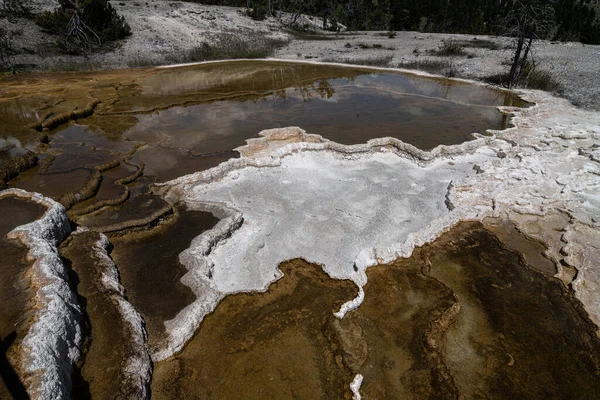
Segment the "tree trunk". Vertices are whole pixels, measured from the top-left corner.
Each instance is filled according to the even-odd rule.
[[[518,41],[517,48],[513,57],[511,69],[509,74],[508,87],[511,88],[516,84],[517,72],[525,39],[524,34],[520,34]]]
[[[526,66],[529,54],[532,44],[533,39],[533,35],[531,35],[525,48],[523,56],[521,59],[517,78],[520,79]]]

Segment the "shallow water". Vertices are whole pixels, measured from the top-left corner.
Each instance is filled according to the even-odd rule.
[[[79,193],[100,170],[101,180],[89,198],[83,198],[68,211],[72,220],[81,226],[110,233],[114,259],[129,300],[145,319],[151,350],[165,344],[165,323],[196,299],[192,291],[179,281],[186,271],[177,258],[194,238],[218,222],[209,214],[173,206],[150,192],[151,184],[209,168],[239,155],[233,150],[263,129],[295,125],[339,143],[354,144],[386,136],[395,137],[425,150],[472,140],[472,133],[506,128],[510,122],[496,107],[527,105],[508,92],[446,80],[351,68],[257,61],[218,63],[180,68],[77,74],[28,81],[27,91],[12,86],[0,101],[0,117],[5,126],[16,126],[9,146],[2,150],[1,161],[23,152],[19,146],[39,147],[40,165],[21,174],[9,184],[60,199],[66,192]],[[502,397],[548,397],[550,392],[584,396],[598,389],[598,341],[587,318],[575,298],[551,278],[557,268],[541,254],[545,247],[520,237],[514,227],[486,223],[509,247],[524,254],[523,260],[480,226],[463,224],[432,244],[416,251],[412,258],[369,270],[365,304],[339,322],[331,313],[357,293],[351,282],[330,280],[318,267],[297,259],[280,265],[286,275],[265,293],[228,296],[206,320],[182,353],[155,366],[153,398],[236,398],[243,392],[246,398],[348,398],[348,385],[356,373],[364,375],[363,398]],[[115,392],[119,371],[112,369],[94,382],[93,378],[128,351],[124,342],[105,361],[101,355],[111,347],[110,331],[117,312],[94,290],[95,272],[83,266],[92,262],[85,245],[97,235],[90,232],[62,249],[81,279],[78,293],[93,302],[88,311],[93,347],[78,379],[78,394]],[[49,129],[47,144],[39,144],[43,134],[25,126],[87,104],[94,99],[101,100],[93,115]],[[539,365],[550,365],[555,358],[567,374],[578,376],[565,383],[554,365],[541,371]],[[0,202],[5,224],[18,223],[11,206]],[[122,202],[90,211],[97,204],[122,198]],[[25,260],[21,249],[14,259]],[[37,95],[35,85],[45,86]]]
[[[15,126],[11,147],[19,137],[23,146],[36,147],[30,139],[34,129],[25,127],[77,107],[81,109],[95,99],[100,101],[92,116],[63,124],[49,131],[48,144],[41,145],[39,166],[20,175],[9,185],[41,193],[58,200],[67,192],[83,201],[69,213],[76,223],[109,232],[116,227],[131,227],[138,221],[157,216],[160,200],[148,198],[147,206],[140,206],[140,199],[128,198],[125,187],[114,183],[135,166],[153,181],[165,181],[213,167],[239,154],[233,150],[264,129],[294,125],[344,144],[363,143],[373,138],[392,136],[423,149],[430,149],[441,144],[455,144],[470,140],[474,132],[485,133],[486,129],[504,129],[510,118],[496,110],[501,105],[522,106],[526,104],[512,93],[444,79],[425,78],[407,74],[374,72],[368,69],[260,61],[217,63],[177,68],[53,75],[44,75],[43,79],[24,80],[20,88],[14,81],[7,89],[8,97],[0,100],[1,117]],[[101,182],[94,182],[95,168],[118,161],[119,167],[101,171]],[[3,151],[4,157],[19,153],[18,147]],[[101,210],[85,215],[96,208],[95,204],[105,205]],[[34,94],[35,85],[43,86],[39,94]],[[129,208],[128,203],[134,200],[138,203]]]
[[[111,255],[120,272],[122,283],[126,290],[129,300],[144,318],[148,332],[150,345],[158,345],[164,338],[164,322],[173,318],[184,308],[195,300],[195,296],[189,287],[179,281],[187,270],[179,263],[179,254],[188,247],[193,239],[216,224],[218,220],[209,213],[187,210],[182,207],[176,208],[175,215],[169,220],[164,222],[156,228],[149,231],[134,232],[123,236],[112,237],[110,240],[114,247]]]
[[[504,105],[525,105],[512,94],[447,80],[431,79],[401,74],[375,73],[366,70],[310,65],[256,62],[252,63],[229,63],[177,70],[168,70],[141,83],[143,90],[126,105],[135,110],[137,101],[146,104],[141,110],[156,112],[137,115],[139,122],[125,133],[130,139],[146,140],[153,135],[160,136],[163,145],[187,148],[195,152],[209,153],[233,149],[263,129],[295,125],[340,143],[349,144],[363,143],[370,139],[389,136],[397,138],[426,150],[441,144],[456,144],[470,139],[471,132],[485,133],[486,129],[503,129],[507,127],[507,118],[495,108]],[[154,110],[148,107],[155,101],[159,104],[170,98],[173,104],[186,104],[186,107],[155,106]],[[127,107],[117,101],[112,112],[120,112]]]
[[[21,320],[27,300],[25,293],[28,285],[27,280],[23,273],[25,269],[32,264],[26,260],[28,249],[19,242],[5,237],[9,232],[18,226],[32,222],[42,217],[47,208],[36,203],[13,196],[0,197],[0,208],[2,215],[0,219],[0,252],[2,256],[0,260],[0,291],[2,306],[0,310],[0,337],[5,338]]]
[[[107,268],[92,251],[94,245],[100,239],[98,233],[89,231],[72,236],[60,246],[60,255],[71,270],[70,277],[71,285],[78,291],[79,301],[85,316],[84,331],[87,338],[82,350],[83,367],[75,373],[71,398],[82,399],[126,398],[132,393],[128,393],[124,372],[131,342],[130,326],[124,321],[117,304],[111,295],[115,295],[103,285],[102,279]]]

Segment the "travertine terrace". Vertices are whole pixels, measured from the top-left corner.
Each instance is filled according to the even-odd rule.
[[[551,371],[537,366],[548,362],[549,352],[537,353],[529,329],[540,335],[544,349],[553,348],[572,374],[581,374],[581,394],[592,393],[598,386],[600,293],[600,113],[582,110],[544,92],[518,91],[529,107],[517,108],[507,96],[484,104],[488,87],[473,83],[478,95],[468,96],[470,81],[435,80],[426,75],[401,78],[388,70],[280,63],[228,63],[169,70],[146,70],[136,78],[123,71],[74,82],[69,93],[77,98],[65,103],[56,99],[59,83],[46,89],[46,116],[28,114],[19,137],[36,147],[36,169],[17,172],[6,184],[39,190],[63,203],[17,189],[0,192],[0,197],[21,195],[48,208],[43,218],[9,233],[28,246],[36,292],[36,318],[22,344],[32,349],[21,361],[25,386],[33,398],[68,398],[72,392],[100,398],[116,390],[132,398],[165,397],[188,392],[195,375],[215,368],[221,380],[203,384],[201,397],[240,395],[241,387],[220,384],[255,373],[247,398],[277,398],[275,391],[316,398],[334,390],[342,397],[413,395],[418,398],[443,393],[452,398],[501,390],[518,397],[527,392],[544,397]],[[383,85],[368,85],[373,75],[387,84],[408,78],[416,93],[385,91],[385,101],[416,105],[404,119],[448,117],[474,109],[485,122],[496,116],[507,129],[483,131],[446,144],[423,148],[371,129],[363,141],[343,144],[302,127],[301,107],[317,93],[309,108],[343,102],[368,89],[376,94]],[[185,125],[199,123],[193,116],[235,110],[237,121],[230,129],[262,121],[264,110],[249,109],[272,98],[283,99],[282,120],[293,116],[298,125],[264,130],[257,137],[214,135],[209,142]],[[111,340],[94,338],[94,332],[111,332],[121,340],[111,357],[110,379],[93,379],[105,367],[102,355]],[[307,347],[307,352],[291,352],[297,363],[284,362],[278,350],[287,345]],[[448,89],[457,84],[467,97],[434,94],[440,81]],[[145,246],[153,246],[140,264],[123,246],[142,252]],[[494,380],[480,367],[487,362],[506,379]],[[144,274],[164,299],[143,288]],[[433,103],[438,113],[433,117],[419,110]],[[519,378],[523,373],[540,378],[535,385]],[[568,383],[554,382],[556,391],[570,391]],[[174,91],[156,91],[162,78]],[[468,363],[460,361],[463,350],[474,354]],[[219,346],[207,350],[205,340],[219,340]],[[161,242],[182,250],[161,252]],[[576,332],[566,344],[560,340],[568,330]],[[469,332],[479,332],[474,343],[466,344]],[[280,71],[281,80],[270,82],[271,71]],[[242,70],[220,80],[219,72]],[[207,79],[192,80],[197,68]],[[220,364],[220,351],[227,352],[227,364]],[[72,234],[69,218],[80,226]],[[310,375],[310,385],[295,384]],[[114,84],[115,79],[128,81],[127,87]],[[10,93],[18,99],[18,84]],[[39,144],[36,135],[49,135]]]
[[[183,280],[196,289],[197,301],[170,323],[176,351],[191,336],[203,313],[209,312],[224,294],[266,289],[269,283],[279,278],[278,261],[302,256],[313,262],[322,263],[330,276],[340,279],[351,279],[361,286],[365,283],[364,272],[368,267],[410,255],[414,247],[430,242],[461,220],[481,220],[489,216],[508,215],[526,233],[544,242],[556,227],[546,232],[528,232],[528,218],[556,212],[569,214],[569,222],[557,229],[563,231],[560,249],[553,249],[555,254],[565,254],[555,259],[561,278],[569,279],[568,266],[580,271],[572,286],[596,323],[600,322],[600,310],[594,289],[600,280],[594,265],[597,248],[580,244],[593,242],[597,226],[598,204],[596,196],[600,166],[597,161],[600,121],[595,113],[578,110],[566,102],[540,92],[522,92],[523,97],[538,105],[517,113],[514,128],[461,145],[437,148],[430,152],[424,152],[392,139],[371,140],[367,145],[342,146],[293,128],[284,131],[265,131],[262,139],[250,141],[241,160],[233,160],[211,170],[180,178],[163,185],[172,201],[185,201],[189,207],[216,210],[228,216],[215,229],[202,236],[181,256],[190,271]],[[361,303],[358,299],[341,310],[341,314]]]

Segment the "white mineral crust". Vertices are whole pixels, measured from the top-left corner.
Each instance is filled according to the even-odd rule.
[[[264,290],[282,275],[277,265],[282,261],[299,257],[318,264],[333,278],[353,280],[360,288],[366,283],[365,268],[411,255],[414,248],[434,240],[461,220],[479,220],[504,213],[518,224],[521,216],[541,218],[552,210],[568,213],[570,221],[562,242],[571,244],[552,252],[569,255],[563,260],[555,260],[560,271],[560,261],[579,269],[573,288],[594,322],[600,323],[598,247],[600,169],[598,150],[600,135],[600,115],[577,109],[565,101],[537,91],[522,91],[522,96],[538,105],[522,111],[504,107],[505,112],[515,111],[515,127],[486,137],[477,134],[475,140],[454,146],[440,146],[430,152],[424,152],[395,139],[388,138],[372,140],[362,145],[344,146],[294,128],[263,131],[260,139],[252,139],[240,151],[242,158],[233,159],[210,170],[186,176],[167,183],[158,189],[170,202],[183,201],[191,209],[207,210],[224,219],[213,229],[196,238],[189,249],[180,254],[180,261],[190,270],[181,280],[193,289],[198,299],[165,325],[170,337],[167,347],[153,355],[156,360],[164,359],[182,348],[204,318],[226,294]],[[364,295],[362,289],[358,298],[344,305],[335,316],[340,317],[360,304]],[[532,235],[550,246],[552,242],[542,234]]]
[[[124,288],[120,283],[119,274],[114,262],[108,255],[109,242],[107,237],[103,234],[99,234],[100,238],[92,249],[95,255],[98,267],[102,269],[102,282],[105,292],[118,310],[122,318],[128,325],[127,336],[129,343],[127,358],[123,360],[123,381],[121,387],[126,388],[126,392],[131,398],[144,399],[149,398],[148,389],[150,385],[152,370],[152,363],[146,346],[147,336],[143,319],[126,297]]]
[[[22,368],[27,374],[25,378],[28,392],[31,398],[43,400],[65,399],[70,398],[72,365],[79,359],[82,339],[81,324],[81,314],[76,295],[69,287],[68,270],[64,265],[58,253],[57,247],[71,232],[69,221],[62,205],[39,194],[17,189],[8,189],[0,193],[0,197],[9,196],[21,197],[45,206],[47,210],[41,219],[18,227],[7,234],[9,238],[16,239],[29,248],[28,259],[32,261],[31,274],[32,287],[37,289],[34,306],[35,318],[22,342]]]

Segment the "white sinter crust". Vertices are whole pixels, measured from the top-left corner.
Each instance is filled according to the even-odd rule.
[[[212,211],[219,217],[225,217],[216,228],[201,235],[179,257],[189,271],[181,280],[193,289],[198,299],[165,325],[170,338],[165,348],[152,355],[155,360],[161,360],[180,350],[205,317],[225,295],[237,292],[263,291],[282,275],[277,266],[281,262],[298,256],[321,265],[329,275],[338,279],[352,279],[360,288],[366,283],[366,267],[410,256],[415,247],[431,242],[461,220],[481,220],[489,216],[508,215],[524,233],[550,244],[543,233],[530,232],[519,222],[523,216],[542,216],[553,210],[569,213],[571,226],[562,239],[569,244],[555,253],[569,254],[562,260],[553,258],[561,275],[561,261],[580,270],[573,287],[595,323],[600,322],[600,308],[594,291],[600,281],[593,241],[584,239],[598,232],[600,166],[597,143],[600,138],[600,118],[598,114],[577,109],[565,101],[537,91],[521,91],[522,97],[538,104],[522,111],[503,107],[504,112],[516,112],[515,128],[495,132],[489,137],[477,135],[475,140],[454,146],[440,146],[428,153],[395,139],[388,138],[372,140],[363,145],[345,146],[308,134],[297,127],[263,131],[260,138],[249,140],[248,145],[238,149],[242,155],[215,168],[176,179],[156,189],[170,202],[182,201],[191,209]],[[336,315],[340,317],[362,302],[362,292],[357,299],[344,305]]]
[[[146,346],[147,336],[142,317],[125,297],[125,291],[120,283],[118,270],[106,251],[110,245],[107,237],[103,234],[99,234],[100,238],[92,248],[97,261],[97,265],[102,271],[102,283],[110,299],[118,310],[127,326],[127,335],[126,339],[129,347],[127,357],[122,363],[123,367],[123,380],[121,384],[122,392],[127,393],[137,399],[144,399],[149,398],[149,389],[152,372],[152,363]]]
[[[43,205],[48,208],[41,219],[18,227],[7,234],[9,238],[16,239],[29,248],[28,259],[33,262],[31,269],[31,282],[36,291],[34,308],[36,316],[22,343],[22,368],[25,373],[25,384],[31,399],[50,400],[70,398],[72,365],[79,359],[82,340],[81,323],[81,313],[76,294],[69,288],[68,271],[58,253],[57,247],[71,232],[70,225],[63,206],[56,202],[39,194],[16,189],[8,189],[0,193],[0,197],[11,196],[20,197]]]

